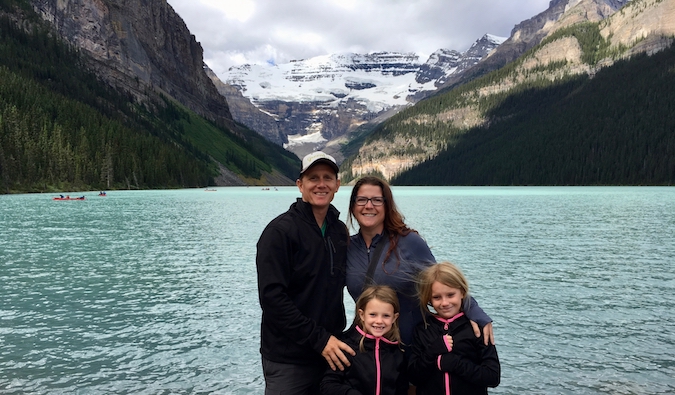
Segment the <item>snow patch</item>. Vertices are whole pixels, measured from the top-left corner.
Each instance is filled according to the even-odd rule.
[[[508,39],[508,37],[502,37],[494,35],[488,34],[486,34],[485,37],[490,41],[498,45],[502,44],[502,43]]]
[[[316,123],[311,125],[308,129],[313,129],[313,132],[305,135],[301,135],[297,134],[288,136],[288,143],[283,144],[283,148],[288,149],[290,147],[302,145],[307,144],[319,143],[323,143],[327,141],[321,134],[320,130],[316,130],[321,128],[321,124]]]

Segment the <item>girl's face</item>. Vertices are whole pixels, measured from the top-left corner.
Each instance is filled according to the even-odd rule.
[[[376,337],[380,337],[388,333],[391,329],[399,314],[394,312],[394,308],[391,304],[383,302],[377,299],[371,299],[365,307],[365,310],[359,309],[358,313],[364,327],[363,330],[368,333]]]
[[[377,234],[382,233],[384,226],[386,203],[380,206],[374,206],[370,200],[364,206],[354,205],[353,207],[352,214],[357,221],[361,230],[371,231]],[[382,189],[380,186],[364,184],[358,189],[356,196],[370,198],[379,197],[383,197]]]
[[[448,319],[460,313],[464,294],[460,289],[451,287],[437,281],[432,284],[431,291],[431,304],[441,318]]]

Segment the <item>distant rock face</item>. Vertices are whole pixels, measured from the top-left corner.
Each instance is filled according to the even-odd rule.
[[[230,126],[234,124],[227,104],[203,69],[203,51],[201,46],[190,33],[183,21],[165,0],[31,0],[32,6],[43,18],[51,23],[62,37],[89,55],[97,74],[114,86],[123,88],[134,94],[140,102],[152,95],[163,93],[174,98],[187,107],[211,120]]]
[[[498,69],[521,56],[525,52],[541,42],[544,38],[555,30],[580,22],[597,22],[604,19],[618,10],[631,0],[551,0],[548,9],[518,24],[512,29],[511,36],[506,40],[494,51],[482,61],[475,63],[463,73],[450,76],[442,85],[443,89],[459,85],[485,74]]]
[[[458,68],[462,54],[455,50],[441,49],[433,53],[429,58],[426,63],[420,67],[417,73],[416,81],[421,84],[422,84],[432,81],[439,81]]]
[[[268,114],[261,111],[251,103],[249,99],[245,98],[236,87],[223,83],[207,65],[204,68],[207,75],[212,81],[220,94],[227,98],[229,109],[234,119],[263,135],[266,139],[276,144],[282,145],[288,141],[284,137],[280,132],[278,123],[275,118]]]
[[[466,53],[445,49],[437,50],[426,62],[420,63],[418,55],[411,53],[380,52],[368,54],[338,54],[324,56],[277,65],[248,65],[232,68],[223,76],[224,84],[212,76],[219,90],[228,100],[235,120],[248,126],[275,142],[281,142],[288,149],[300,156],[312,150],[322,149],[335,154],[340,146],[336,143],[361,126],[376,119],[380,121],[419,100],[427,92],[432,92],[451,75],[462,72],[486,56],[505,39],[488,35],[477,41]],[[248,99],[262,114],[243,103],[242,98]],[[238,92],[228,89],[227,85],[235,88]]]
[[[644,52],[651,54],[664,49],[672,44],[675,37],[675,0],[652,0],[652,6],[647,7],[639,2],[635,2],[625,7],[622,12],[616,13],[610,18],[601,32],[604,37],[610,40],[613,46],[625,45],[630,47],[632,43],[638,42],[626,55],[631,56],[636,53]]]

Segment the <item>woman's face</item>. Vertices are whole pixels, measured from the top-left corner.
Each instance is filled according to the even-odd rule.
[[[362,231],[374,232],[376,234],[382,233],[384,226],[386,203],[381,206],[374,206],[370,200],[364,206],[354,205],[353,207],[352,214],[357,221]],[[358,190],[356,196],[370,198],[379,197],[383,197],[381,186],[363,184]]]

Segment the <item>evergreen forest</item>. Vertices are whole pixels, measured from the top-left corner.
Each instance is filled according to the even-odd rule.
[[[675,181],[675,45],[650,56],[642,54],[599,70],[592,78],[585,76],[567,78],[557,84],[525,87],[515,94],[499,98],[486,109],[488,125],[455,133],[451,139],[437,137],[440,143],[447,145],[441,153],[391,180],[394,185],[673,185]],[[446,93],[413,110],[435,112],[431,105],[443,109],[442,100],[449,100]],[[407,127],[403,121],[386,125],[390,132]],[[438,124],[439,128],[429,127],[428,134],[438,133],[445,127]],[[445,137],[453,132],[445,130]]]
[[[214,185],[214,179],[219,173],[219,163],[251,184],[265,183],[264,174],[276,171],[292,179],[296,178],[300,166],[298,158],[241,125],[236,133],[201,117],[166,96],[156,103],[139,103],[129,94],[103,83],[87,68],[83,55],[54,35],[23,1],[0,0],[0,193],[89,190],[200,187]],[[18,13],[23,23],[16,23]]]

